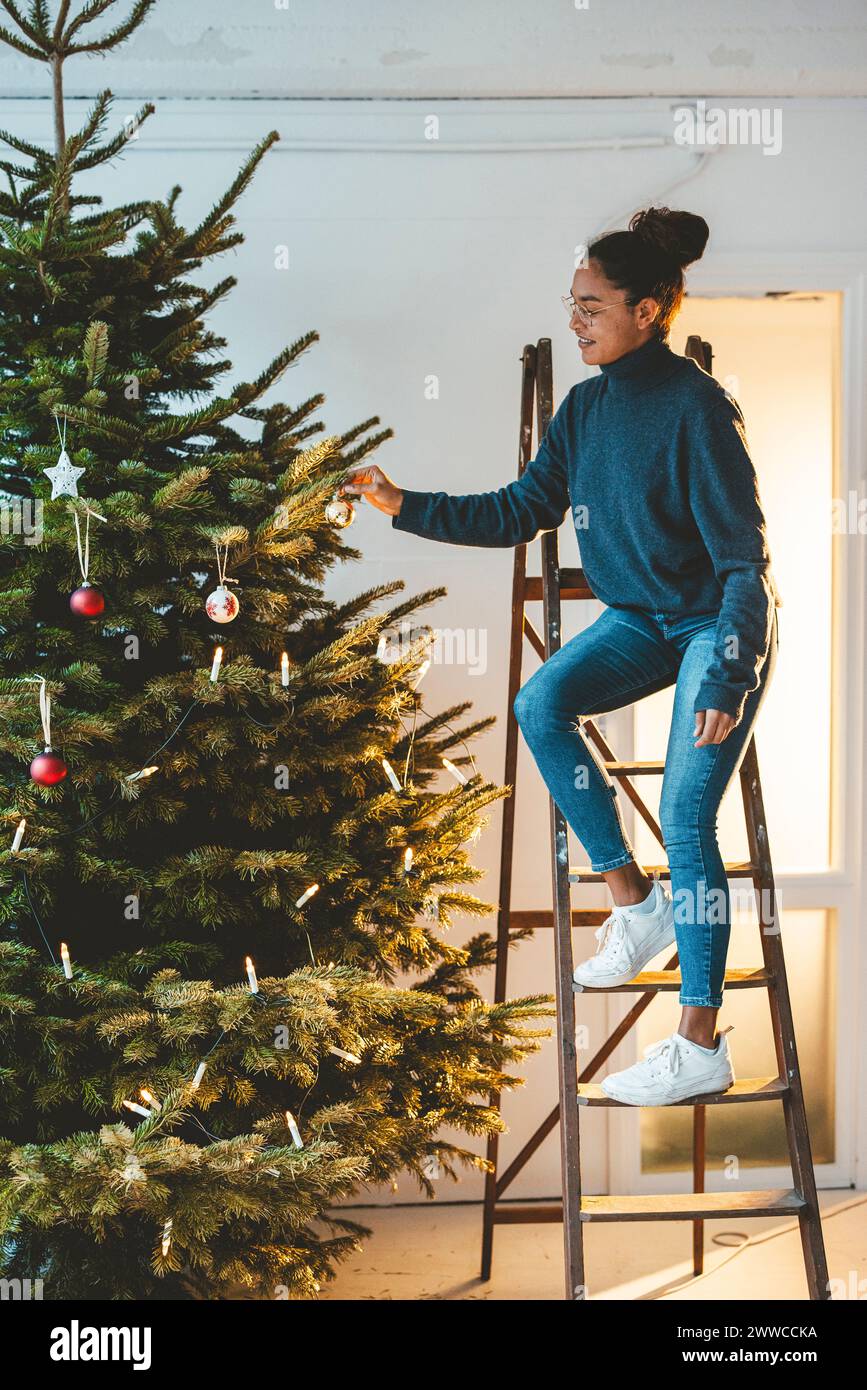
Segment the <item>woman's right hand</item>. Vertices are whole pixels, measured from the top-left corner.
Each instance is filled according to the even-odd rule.
[[[338,494],[349,497],[364,496],[375,507],[390,516],[399,515],[403,499],[403,492],[385,473],[381,468],[375,465],[369,465],[351,470],[337,490]]]

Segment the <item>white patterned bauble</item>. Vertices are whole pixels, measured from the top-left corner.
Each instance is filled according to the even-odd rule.
[[[238,614],[240,609],[239,601],[234,593],[229,590],[225,585],[219,585],[207,598],[205,602],[206,612],[212,621],[222,624],[228,623],[234,620]]]

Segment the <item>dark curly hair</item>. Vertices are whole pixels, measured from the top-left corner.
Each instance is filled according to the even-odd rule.
[[[628,304],[636,304],[645,297],[652,297],[660,304],[656,327],[657,336],[665,340],[684,295],[684,268],[701,257],[709,237],[709,226],[702,217],[688,212],[659,207],[640,211],[631,218],[628,230],[610,232],[596,239],[588,248],[588,257],[596,261],[609,281],[618,288],[626,292]]]

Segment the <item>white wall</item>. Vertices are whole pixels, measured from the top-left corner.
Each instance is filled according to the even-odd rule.
[[[133,40],[98,63],[79,57],[69,68],[67,91],[73,95],[91,95],[97,82],[122,95],[204,97],[400,97],[720,95],[863,95],[867,14],[860,0],[729,0],[725,3],[674,0],[471,0],[329,0],[329,4],[284,0],[162,0]],[[32,63],[11,54],[0,61],[0,89],[11,95],[33,94]]]
[[[323,339],[286,378],[280,393],[294,401],[324,389],[328,429],[343,430],[374,412],[397,431],[377,460],[405,486],[461,492],[494,489],[515,477],[519,356],[524,342],[553,337],[557,399],[583,374],[559,299],[571,281],[573,249],[607,223],[654,201],[700,211],[712,226],[709,253],[692,278],[696,289],[723,264],[735,288],[739,266],[759,259],[772,276],[777,258],[847,255],[857,267],[867,261],[867,210],[860,171],[849,162],[867,138],[867,103],[853,100],[773,101],[783,112],[784,149],[771,158],[755,147],[726,147],[700,163],[694,152],[672,145],[672,101],[646,98],[630,100],[448,101],[164,101],[126,158],[93,182],[113,203],[183,184],[182,215],[192,221],[229,182],[244,151],[273,126],[283,135],[240,207],[246,244],[219,267],[237,273],[241,285],[216,321],[230,342],[239,379],[253,373],[286,342],[314,326]],[[650,72],[637,61],[605,62],[605,45],[569,50],[546,26],[546,10],[488,5],[461,9],[461,44],[456,41],[456,7],[395,21],[393,38],[383,17],[398,8],[380,4],[375,29],[358,6],[315,7],[292,43],[270,52],[259,33],[253,58],[239,57],[237,31],[218,26],[237,6],[210,5],[207,36],[191,5],[178,3],[121,55],[97,66],[85,89],[110,80],[123,91],[149,96],[155,87],[197,94],[289,90],[397,91],[548,91],[641,89],[723,91],[732,95],[798,88],[849,91],[857,52],[853,6],[764,6],[757,21],[754,6],[704,7],[689,31],[663,22],[671,6],[621,6],[624,39],[605,41],[611,53],[645,52],[645,27],[667,35],[653,45],[673,57]],[[408,594],[445,583],[449,596],[424,616],[439,628],[477,628],[488,644],[485,670],[433,665],[423,683],[428,710],[471,698],[474,715],[497,714],[499,726],[473,751],[480,768],[494,781],[502,777],[511,552],[442,546],[391,531],[386,519],[362,505],[347,539],[364,551],[364,562],[334,572],[329,589],[336,599],[392,577],[404,577]],[[514,907],[545,907],[550,901],[547,797],[522,744]],[[528,1084],[505,1104],[512,1131],[500,1144],[507,1161],[556,1099],[554,1044],[524,1070]],[[551,987],[550,937],[542,936],[511,956],[510,994],[546,991]],[[551,1137],[510,1195],[552,1194],[560,1187],[556,1135]],[[51,131],[47,102],[6,101],[2,124],[32,138]],[[490,901],[497,895],[499,811],[474,856],[487,875],[475,890]],[[807,45],[785,30],[764,50],[761,29],[772,9],[817,25]],[[549,146],[610,137],[659,139],[656,148],[587,151]],[[605,1187],[604,1147],[591,1132],[585,1147],[587,1188]],[[32,74],[4,58],[0,71],[5,89],[35,94]],[[723,21],[731,50],[748,49],[753,58],[727,63],[719,56]],[[386,63],[383,55],[404,45],[434,56]],[[290,22],[264,5],[253,22],[244,27]],[[577,561],[575,538],[563,527],[563,562]],[[440,141],[425,141],[425,117],[439,117]],[[478,1195],[481,1180],[468,1178],[451,1198]],[[275,270],[275,246],[289,246],[290,269]],[[425,399],[425,377],[439,377],[439,400]],[[503,152],[475,152],[478,143],[503,145]],[[116,109],[121,118],[136,107],[124,97]],[[563,638],[573,635],[579,612],[571,613]],[[577,604],[582,623],[599,610]],[[589,20],[566,7],[569,25]],[[399,1197],[412,1200],[416,1192],[405,1182]]]

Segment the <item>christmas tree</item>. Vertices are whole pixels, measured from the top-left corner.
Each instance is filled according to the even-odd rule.
[[[430,1196],[435,1176],[485,1161],[442,1135],[444,1127],[477,1138],[502,1127],[488,1094],[520,1084],[506,1069],[536,1049],[548,1029],[530,1025],[551,1010],[542,997],[486,1005],[473,977],[492,962],[493,941],[481,932],[460,948],[444,938],[455,911],[479,917],[492,909],[465,888],[480,877],[464,848],[486,822],[483,810],[510,790],[482,780],[467,747],[493,720],[458,726],[469,704],[429,714],[418,690],[433,632],[410,618],[445,590],[383,606],[404,585],[387,583],[336,606],[322,588],[330,565],[360,557],[344,540],[336,484],[389,434],[375,416],[345,434],[325,436],[317,415],[323,396],[286,405],[272,388],[318,335],[304,333],[250,382],[221,385],[232,367],[207,317],[235,285],[231,276],[204,290],[195,272],[242,240],[232,212],[277,133],[265,138],[206,217],[190,230],[179,221],[180,190],[113,209],[77,192],[76,177],[119,156],[134,129],[109,134],[110,92],[100,94],[80,131],[66,134],[62,85],[65,59],[116,47],[144,21],[155,0],[142,0],[112,28],[115,1],[2,3],[10,19],[0,39],[52,71],[56,142],[52,151],[3,131],[0,253],[7,293],[0,333],[0,642],[0,1267],[6,1277],[43,1278],[45,1298],[310,1297],[366,1232],[340,1212],[339,1202],[408,1168]]]

